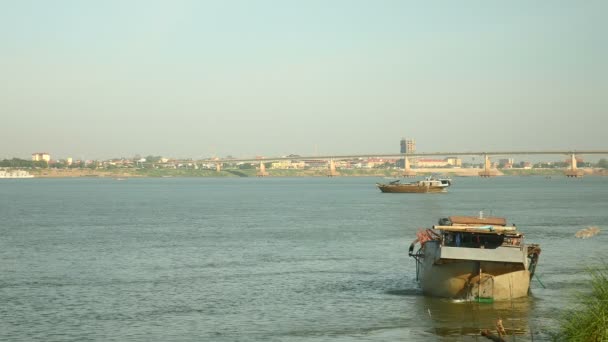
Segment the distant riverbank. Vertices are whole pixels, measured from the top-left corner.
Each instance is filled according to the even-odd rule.
[[[207,169],[78,169],[35,169],[28,172],[39,178],[65,178],[88,177],[117,178],[150,177],[256,177],[258,171],[254,169],[226,169],[219,172]],[[346,177],[399,177],[403,172],[399,170],[381,169],[337,169],[338,175]],[[419,176],[438,174],[443,174],[455,177],[473,177],[478,176],[481,169],[471,168],[428,168],[424,169],[412,169]],[[499,170],[493,169],[492,173],[497,176],[507,175],[512,176],[564,176],[564,170],[560,169],[503,169]],[[276,169],[267,169],[268,176],[273,177],[326,177],[328,171],[323,169],[308,170],[292,169],[288,170]],[[608,175],[607,169],[581,169],[588,175]]]

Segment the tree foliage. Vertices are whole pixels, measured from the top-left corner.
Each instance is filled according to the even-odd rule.
[[[46,168],[48,165],[46,161],[36,161],[26,160],[17,158],[13,158],[11,159],[5,159],[1,161],[0,162],[0,167],[24,168],[36,168],[34,167],[42,168]]]
[[[255,167],[255,166],[249,163],[243,163],[238,166],[239,169],[254,169]]]

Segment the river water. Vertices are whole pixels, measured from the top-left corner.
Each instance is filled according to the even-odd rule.
[[[588,177],[581,180],[537,177],[457,178],[447,194],[382,194],[373,185],[382,178],[159,178],[118,180],[108,179],[41,179],[4,180],[0,181],[0,340],[15,341],[473,341],[480,340],[479,329],[492,328],[497,317],[501,316],[511,339],[519,341],[548,340],[558,314],[574,304],[576,293],[586,285],[585,267],[598,264],[607,254],[608,231],[586,240],[573,237],[578,230],[594,225],[604,229],[608,220],[608,178]],[[457,303],[422,296],[415,280],[415,263],[406,253],[417,229],[434,225],[438,218],[453,215],[476,215],[482,209],[486,215],[504,216],[526,234],[527,241],[541,244],[542,252],[530,299],[490,304]]]

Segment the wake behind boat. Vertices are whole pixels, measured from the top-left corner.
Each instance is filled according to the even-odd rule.
[[[433,193],[446,192],[448,187],[452,184],[450,178],[442,178],[426,177],[425,179],[414,182],[403,183],[399,180],[395,180],[388,183],[376,183],[377,187],[384,193]]]

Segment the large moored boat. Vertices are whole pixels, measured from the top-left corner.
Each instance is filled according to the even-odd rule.
[[[398,180],[392,181],[387,184],[378,183],[377,186],[383,193],[433,193],[446,192],[448,187],[452,184],[450,178],[444,178],[426,177],[425,179],[414,182],[402,183]]]
[[[439,224],[430,229],[418,231],[417,238],[409,247],[409,255],[416,259],[416,276],[424,294],[432,296],[478,301],[505,300],[527,296],[530,288],[530,282],[539,259],[540,247],[536,244],[525,244],[523,235],[514,225],[508,226],[505,218],[493,217],[484,218],[481,212],[479,217],[455,216],[440,219]]]

